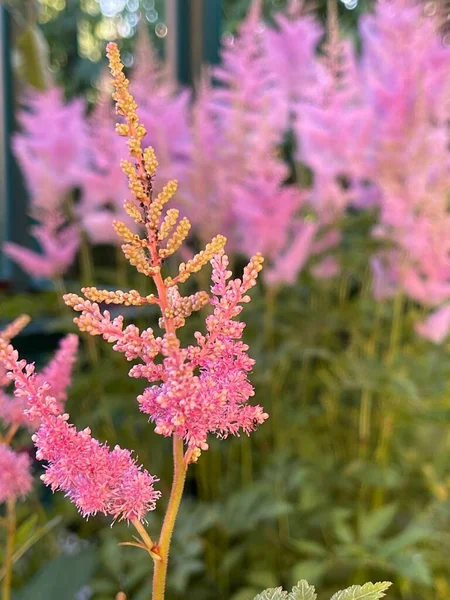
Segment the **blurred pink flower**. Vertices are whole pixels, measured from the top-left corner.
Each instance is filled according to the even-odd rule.
[[[448,336],[450,332],[450,305],[447,304],[437,310],[433,313],[424,321],[416,325],[416,331],[423,337],[437,344],[441,344]]]
[[[9,500],[15,500],[20,497],[24,497],[28,495],[32,488],[33,480],[30,472],[31,468],[31,461],[29,456],[25,453],[18,453],[14,451],[7,445],[0,443],[0,504]]]
[[[35,226],[32,230],[34,236],[38,241],[42,249],[43,253],[41,254],[11,242],[6,242],[3,246],[4,253],[16,262],[25,272],[34,277],[42,277],[51,279],[62,275],[72,264],[75,258],[79,245],[80,240],[79,233],[76,226],[67,226],[57,231],[48,230],[45,226]]]
[[[272,285],[283,284],[291,285],[295,283],[298,275],[301,271],[309,258],[314,238],[318,230],[318,224],[311,221],[305,221],[297,226],[297,230],[292,241],[283,252],[278,255],[272,266],[266,269],[266,279],[268,283]]]
[[[61,209],[65,194],[80,184],[79,172],[81,166],[85,163],[87,142],[84,114],[84,102],[80,99],[64,104],[63,91],[57,88],[52,88],[45,92],[29,91],[25,99],[26,110],[22,110],[18,116],[22,131],[14,135],[13,148],[17,159],[24,174],[31,197],[32,214],[42,221],[42,211],[50,213]]]
[[[72,370],[77,356],[78,342],[78,337],[73,334],[69,334],[61,340],[59,347],[52,359],[37,376],[37,381],[41,383],[47,382],[50,387],[51,392],[61,411],[67,398],[67,391],[71,381]],[[34,430],[39,424],[31,421],[23,412],[27,407],[27,399],[21,396],[17,396],[11,397],[0,389],[0,418],[7,426],[24,426]],[[4,388],[10,383],[10,379],[6,379]],[[3,364],[0,367],[3,371]]]

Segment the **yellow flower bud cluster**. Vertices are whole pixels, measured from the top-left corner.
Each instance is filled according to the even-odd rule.
[[[172,209],[168,209],[166,214],[159,228],[158,236],[158,240],[161,241],[165,239],[170,233],[176,224],[179,216],[179,210],[174,208]]]
[[[149,146],[144,150],[143,155],[143,160],[145,169],[147,174],[151,177],[155,175],[158,164],[155,153],[153,147]]]
[[[168,299],[169,305],[163,314],[166,319],[172,319],[176,329],[184,326],[186,318],[190,316],[193,312],[198,311],[209,303],[209,295],[204,291],[200,291],[192,295],[185,297],[180,296],[177,286],[174,286],[168,289]],[[159,323],[161,328],[165,327],[164,319],[160,319]]]
[[[111,43],[106,47],[114,82],[115,91],[113,97],[116,103],[117,112],[125,118],[126,123],[117,125],[116,129],[119,134],[127,137],[132,160],[122,160],[121,166],[128,179],[130,189],[137,203],[126,201],[124,206],[127,213],[139,224],[145,225],[148,239],[142,239],[120,222],[114,222],[115,229],[125,242],[122,249],[128,261],[141,273],[148,276],[160,278],[161,262],[178,250],[190,231],[190,222],[184,217],[179,221],[179,210],[170,208],[162,219],[163,208],[176,192],[178,184],[176,180],[169,181],[159,194],[153,197],[153,180],[158,164],[153,147],[141,148],[141,141],[146,132],[144,127],[139,123],[136,103],[129,91],[129,82],[124,75],[117,44]],[[180,263],[178,275],[173,278],[169,277],[164,280],[165,288],[171,288],[187,280],[192,273],[196,273],[224,248],[226,241],[225,236],[217,235],[201,252],[185,263]],[[207,303],[207,295],[201,294],[168,305],[164,316],[181,323],[188,314]],[[92,294],[102,294],[102,301],[129,303],[144,302],[137,292],[135,297],[131,292],[101,292],[97,291]],[[253,271],[249,270],[247,278],[254,279]],[[165,247],[161,249],[161,242],[167,239]],[[258,260],[255,261],[254,269],[258,269]]]
[[[111,42],[107,44],[107,56],[109,60],[110,70],[114,78],[113,85],[115,89],[113,96],[116,106],[117,113],[125,118],[128,131],[119,124],[118,130],[121,135],[128,135],[130,139],[128,143],[131,155],[136,158],[140,158],[142,152],[140,143],[146,132],[144,127],[139,122],[137,111],[137,104],[129,91],[129,81],[125,76],[123,72],[124,67],[121,61],[119,49],[115,43]]]
[[[128,292],[124,292],[120,290],[113,291],[105,290],[99,290],[94,287],[86,287],[81,290],[86,297],[88,299],[94,302],[101,303],[103,302],[107,304],[122,304],[126,306],[141,306],[145,304],[154,304],[158,302],[157,298],[153,294],[145,297],[141,296],[137,290],[131,290]]]
[[[175,230],[167,242],[166,246],[167,247],[159,250],[159,256],[163,259],[171,255],[177,251],[182,244],[186,238],[190,230],[191,225],[189,221],[186,217],[183,217],[177,226]]]
[[[31,317],[25,314],[23,314],[10,323],[4,330],[0,332],[0,336],[4,341],[8,342],[17,335],[28,325],[31,320]]]
[[[149,201],[147,192],[144,185],[133,164],[128,160],[121,160],[120,165],[125,175],[127,176],[129,189],[132,193],[139,201],[144,202]]]
[[[261,253],[256,253],[250,260],[247,266],[244,268],[242,281],[247,289],[256,285],[256,281],[258,274],[262,269],[264,258]]]
[[[174,279],[170,278],[166,278],[165,283],[170,286],[185,282],[189,278],[191,274],[200,271],[202,267],[206,265],[216,254],[223,250],[227,240],[223,235],[218,235],[213,238],[211,242],[207,244],[205,248],[186,263],[182,262],[179,266],[179,274]]]
[[[152,200],[148,216],[148,223],[152,230],[158,230],[159,223],[161,216],[162,210],[164,206],[173,196],[177,192],[178,182],[175,180],[170,181],[164,186],[162,191]]]
[[[143,240],[140,239],[138,235],[133,233],[124,223],[120,221],[114,220],[113,223],[113,227],[117,233],[125,242],[130,243],[137,243],[142,245]]]
[[[131,201],[127,200],[124,203],[124,208],[128,215],[138,224],[144,224],[144,219],[141,210],[134,204]]]
[[[122,250],[125,256],[132,266],[136,268],[139,273],[152,277],[161,271],[159,266],[152,266],[150,260],[142,246],[134,244],[122,244]]]

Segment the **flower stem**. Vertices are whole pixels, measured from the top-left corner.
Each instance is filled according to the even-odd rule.
[[[7,500],[7,510],[6,514],[7,522],[7,534],[4,567],[5,575],[2,584],[2,600],[10,600],[11,596],[11,592],[12,570],[16,528],[16,521],[15,500]]]
[[[159,553],[161,557],[160,561],[155,562],[153,580],[153,591],[152,600],[164,600],[169,553],[171,540],[184,488],[187,468],[184,458],[183,440],[177,436],[173,436],[173,445],[174,472],[171,493],[160,536],[159,543]]]

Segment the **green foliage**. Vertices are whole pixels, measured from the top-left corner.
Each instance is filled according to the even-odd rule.
[[[381,582],[375,584],[367,583],[362,586],[357,585],[349,587],[345,590],[337,592],[336,594],[332,596],[331,600],[379,600],[385,596],[385,591],[391,586],[391,582]]]
[[[92,551],[86,551],[81,554],[76,555],[62,556],[53,560],[37,573],[30,583],[23,588],[17,593],[13,595],[13,600],[52,600],[73,599],[75,595],[89,580],[96,566],[95,559],[95,553]]]
[[[352,586],[333,595],[331,600],[379,600],[385,596],[385,591],[391,586],[391,582],[380,582],[375,584],[371,583],[367,583],[362,586],[356,585]],[[282,587],[268,589],[257,595],[253,600],[316,600],[317,596],[314,586],[309,585],[306,580],[301,580],[289,593],[283,590]]]

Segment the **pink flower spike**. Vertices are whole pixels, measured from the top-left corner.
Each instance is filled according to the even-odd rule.
[[[10,500],[14,500],[20,497],[25,497],[31,491],[33,480],[30,472],[31,466],[31,461],[29,456],[24,453],[17,453],[4,444],[0,444],[0,503]]]
[[[137,464],[130,451],[122,449],[117,446],[111,452],[108,446],[93,438],[89,429],[78,431],[73,425],[68,423],[69,415],[60,413],[57,399],[50,395],[51,387],[49,383],[40,381],[33,366],[20,359],[16,350],[4,340],[0,339],[0,358],[16,386],[15,395],[28,400],[27,414],[33,421],[38,419],[41,425],[33,437],[37,450],[36,457],[47,462],[46,473],[41,477],[45,484],[50,486],[53,491],[60,490],[65,492],[85,517],[101,512],[112,517],[116,520],[143,520],[147,512],[154,509],[156,501],[161,495],[152,485],[158,480]],[[62,352],[68,349],[63,347]]]
[[[74,334],[69,334],[60,341],[59,347],[54,356],[51,360],[38,376],[38,381],[41,383],[47,382],[50,386],[51,393],[56,399],[60,403],[64,402],[67,398],[67,389],[70,385],[73,366],[77,358],[78,342],[78,337]]]
[[[424,321],[416,325],[416,330],[422,337],[431,341],[436,344],[442,344],[450,332],[450,305],[445,305],[434,312]]]
[[[185,439],[189,449],[194,452],[208,449],[207,437],[211,432],[221,438],[231,435],[239,435],[241,431],[248,434],[269,417],[261,407],[248,405],[248,401],[255,393],[247,378],[255,362],[247,355],[248,347],[240,339],[246,324],[233,320],[242,310],[241,304],[249,301],[248,291],[255,285],[258,274],[262,267],[262,258],[259,254],[252,258],[244,271],[242,279],[229,280],[231,275],[227,256],[222,252],[212,259],[212,287],[214,312],[206,320],[207,334],[196,333],[197,346],[191,346],[186,349],[180,348],[179,342],[167,334],[162,346],[163,368],[158,374],[155,368],[133,368],[132,372],[137,376],[149,374],[153,381],[157,378],[162,380],[162,384],[149,387],[137,398],[142,411],[150,415],[151,420],[155,422],[155,432],[165,436],[176,435]]]
[[[4,243],[3,248],[5,254],[15,261],[24,271],[35,277],[53,278],[62,274],[70,267],[74,260],[79,244],[79,234],[76,228],[72,226],[66,227],[58,231],[53,231],[45,226],[36,226],[33,230],[33,234],[39,242],[44,253],[40,254],[11,242]]]

